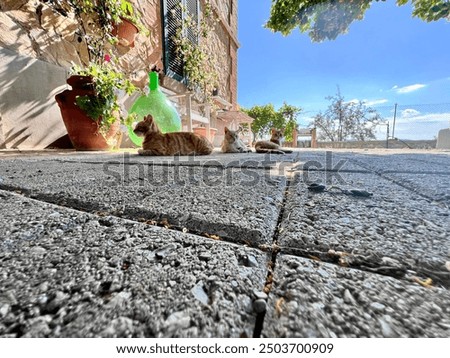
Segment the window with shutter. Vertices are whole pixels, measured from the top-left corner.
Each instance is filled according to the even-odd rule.
[[[183,67],[183,61],[177,53],[175,44],[173,39],[182,23],[182,21],[186,16],[190,16],[198,24],[200,7],[199,0],[162,0],[161,3],[163,23],[164,51],[164,58],[165,74],[181,82],[185,82],[185,76]],[[191,29],[185,29],[184,33],[190,41],[196,44],[198,43],[198,39]]]

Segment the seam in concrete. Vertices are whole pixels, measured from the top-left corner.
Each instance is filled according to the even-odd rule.
[[[250,169],[266,171],[272,170],[276,165],[257,166],[253,165],[245,165],[245,161],[236,166],[235,163],[223,164],[205,165],[205,163],[195,164],[194,165],[186,164],[189,162],[179,162],[176,164],[168,162],[126,162],[125,165],[135,166],[139,166],[141,165],[145,166],[164,167],[174,168],[178,167],[193,168],[216,168],[224,170],[229,169]],[[84,161],[76,162],[78,161],[60,160],[56,160],[56,162],[61,163],[67,163],[71,164],[75,163],[95,165],[103,165],[106,163],[95,161]],[[116,163],[122,165],[125,163],[119,161],[111,160],[110,163]]]
[[[385,171],[373,170],[359,163],[355,160],[350,159],[353,163],[366,169],[371,173],[376,175],[397,185],[427,200],[431,203],[438,203],[442,205],[446,208],[449,206],[442,200],[434,198],[419,191],[412,188],[408,185],[402,182],[391,177],[384,175],[386,174],[393,173],[398,174],[402,174],[402,172]],[[435,174],[440,175],[440,173],[416,173],[419,174]],[[416,174],[414,173],[406,172],[409,174]],[[448,172],[444,175],[450,175]]]
[[[420,172],[414,171],[395,171],[388,170],[384,171],[381,171],[378,173],[383,174],[405,174],[420,175],[424,174],[429,175],[439,175],[450,176],[450,172],[442,172],[424,171]]]
[[[325,169],[317,168],[309,168],[306,170],[302,168],[298,168],[293,172],[315,172],[320,173],[324,172],[341,173],[347,173],[366,174],[371,174],[371,172],[367,170],[343,169],[339,169],[337,170],[333,169],[329,169],[323,168]]]
[[[272,289],[273,281],[273,275],[275,271],[276,266],[276,262],[277,256],[280,251],[280,247],[278,245],[278,239],[281,232],[281,225],[285,217],[285,211],[286,205],[290,191],[291,185],[293,181],[292,174],[288,172],[286,179],[286,186],[284,191],[283,200],[281,206],[272,240],[271,252],[272,252],[271,262],[269,263],[268,272],[266,278],[265,286],[263,291],[269,296]],[[260,338],[263,328],[266,311],[258,314],[256,318],[255,327],[253,334],[253,338]]]
[[[371,261],[369,257],[361,255],[357,255],[351,254],[350,256],[355,262],[351,262],[351,260],[344,260],[339,252],[333,253],[329,251],[329,248],[317,246],[312,250],[277,245],[277,249],[285,254],[291,255],[310,260],[318,260],[322,262],[350,268],[381,275],[409,282],[408,273],[414,270],[416,275],[432,278],[434,282],[447,289],[450,289],[450,273],[445,271],[440,271],[435,267],[430,266],[417,263],[413,266],[398,267],[382,266],[379,262]],[[413,189],[388,177],[384,176],[378,172],[372,171],[361,174],[374,174],[406,189],[416,194],[421,194]],[[429,201],[437,202],[436,200],[425,195],[419,195]],[[300,173],[296,173],[293,181],[295,183]],[[283,212],[285,203],[283,200]],[[342,194],[340,193],[329,193],[332,194]],[[289,185],[292,183],[289,180]]]

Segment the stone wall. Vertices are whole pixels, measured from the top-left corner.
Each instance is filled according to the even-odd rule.
[[[386,148],[386,140],[379,140],[375,141],[358,141],[336,142],[317,142],[317,148],[333,148],[337,149],[341,148],[346,149]],[[436,148],[436,140],[407,140],[403,141],[390,139],[388,143],[388,148],[395,149],[407,148],[418,149],[432,149]],[[298,147],[302,147],[301,143]]]
[[[239,45],[237,38],[237,18],[238,4],[237,0],[213,0],[211,3],[219,20],[215,26],[215,33],[212,40],[211,46],[218,55],[219,71],[219,95],[224,99],[234,105],[234,109],[237,109],[237,53]]]
[[[72,63],[79,64],[88,64],[89,58],[86,40],[82,35],[81,27],[74,15],[67,6],[60,8],[42,0],[0,0],[0,46],[21,55],[30,57],[63,67],[67,69],[71,67]],[[147,76],[145,72],[155,65],[162,69],[162,33],[159,0],[132,1],[136,10],[142,14],[142,22],[150,31],[150,36],[137,35],[135,48],[118,46],[117,51],[120,56],[120,62],[124,71],[138,83]],[[89,25],[84,26],[89,32]]]

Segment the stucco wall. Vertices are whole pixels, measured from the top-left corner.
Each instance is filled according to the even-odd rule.
[[[54,96],[65,88],[66,71],[62,68],[34,58],[20,55],[9,50],[0,48],[0,132],[0,147],[7,148],[19,148],[23,149],[44,148],[67,132],[62,122],[59,109],[54,100]]]
[[[436,148],[439,149],[450,149],[450,129],[443,129],[439,131],[438,135]]]

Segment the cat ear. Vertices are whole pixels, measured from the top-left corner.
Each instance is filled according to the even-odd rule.
[[[144,120],[145,122],[149,122],[149,123],[153,122],[153,118],[151,114],[150,114],[146,116],[145,115]]]
[[[276,128],[272,128],[271,130],[271,134],[275,134],[277,131],[277,129]]]
[[[225,134],[229,132],[229,130],[227,126],[226,128],[225,126],[224,131]]]

